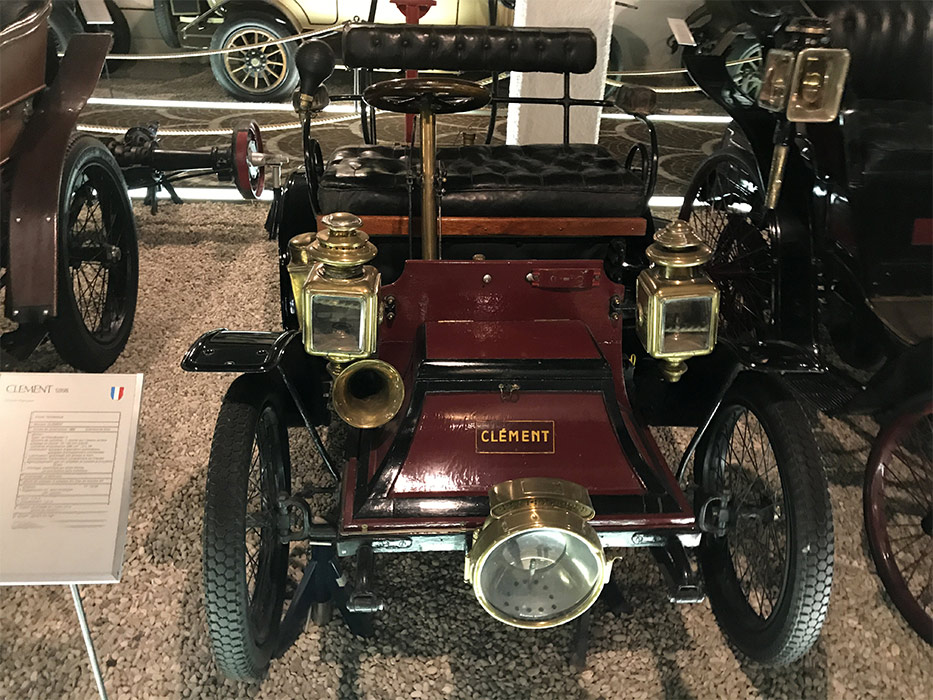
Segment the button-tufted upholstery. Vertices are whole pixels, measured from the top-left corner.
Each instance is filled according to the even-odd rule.
[[[588,144],[542,144],[523,146],[488,145],[441,148],[437,151],[438,171],[444,178],[441,206],[443,216],[526,217],[624,217],[641,215],[644,209],[644,188],[641,178],[623,167],[603,146]],[[398,146],[362,146],[337,149],[327,165],[318,190],[319,205],[324,213],[343,210],[363,215],[407,215],[409,211],[408,178],[409,159],[407,148]],[[421,201],[417,190],[412,198],[415,208]],[[419,169],[418,157],[415,153],[415,172]]]
[[[930,104],[903,100],[860,99],[851,104],[852,109],[841,116],[845,138],[847,171],[850,185],[857,187],[874,179],[901,180],[905,183],[919,183],[929,191],[929,184],[921,184],[925,176],[927,181],[933,169],[933,121]]]
[[[933,168],[933,23],[933,12],[928,2],[888,0],[870,2],[826,2],[815,6],[832,24],[834,45],[848,48],[852,57],[841,119],[845,143],[847,174],[850,186],[859,187],[881,179],[900,180],[903,185],[914,185],[928,196]]]
[[[571,29],[412,25],[351,25],[343,32],[343,60],[350,68],[385,68],[499,72],[504,71],[563,73],[589,73],[596,65],[596,40],[589,29]]]

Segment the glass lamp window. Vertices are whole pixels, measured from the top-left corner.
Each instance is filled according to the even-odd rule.
[[[359,354],[363,349],[365,321],[365,299],[361,297],[349,297],[325,295],[313,295],[311,302],[311,323],[312,347],[315,352],[324,353],[336,353]]]
[[[574,535],[562,530],[540,528],[521,532],[498,543],[486,558],[479,573],[479,584],[487,603],[504,617],[527,623],[540,623],[565,617],[589,599],[595,587],[601,585],[602,568],[600,560],[587,543]]]
[[[663,336],[661,348],[663,354],[684,354],[701,352],[709,348],[712,310],[712,300],[708,297],[691,297],[685,298],[665,300],[662,307],[662,322]]]
[[[761,86],[758,97],[758,102],[761,107],[773,111],[783,111],[787,103],[790,86],[796,58],[795,52],[779,49],[772,49],[767,54]]]

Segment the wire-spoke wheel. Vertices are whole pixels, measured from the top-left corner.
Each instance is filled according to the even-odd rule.
[[[790,663],[804,654],[817,640],[827,611],[833,567],[833,531],[828,490],[816,446],[801,408],[779,384],[764,375],[747,373],[740,376],[726,396],[698,450],[696,464],[698,512],[704,513],[704,533],[699,550],[699,559],[712,608],[720,626],[738,649],[757,661],[777,664]]]
[[[228,18],[212,36],[211,47],[215,49],[239,49],[228,53],[210,56],[211,67],[216,80],[229,93],[237,98],[252,101],[280,99],[290,95],[297,84],[298,76],[295,64],[295,42],[265,46],[256,46],[263,43],[287,37],[292,33],[287,25],[279,23],[272,17],[235,15]]]
[[[290,493],[290,466],[288,438],[278,393],[265,377],[247,375],[236,380],[225,396],[215,429],[209,462],[205,502],[203,569],[207,618],[215,660],[222,672],[232,679],[253,680],[262,679],[278,640],[278,631],[285,594],[289,546],[280,542],[278,522],[278,496]]]
[[[913,629],[928,643],[933,644],[933,403],[926,399],[919,405],[915,405],[900,414],[881,431],[874,444],[866,470],[864,490],[864,506],[867,537],[870,551],[880,577],[892,601]]]
[[[775,289],[776,285],[773,232],[762,227],[764,216],[764,191],[756,168],[749,158],[737,152],[723,151],[714,154],[702,162],[688,189],[679,217],[691,222],[697,234],[714,251],[706,270],[721,289],[719,336],[744,346],[763,339],[772,323],[775,306]]]
[[[135,314],[138,280],[138,253],[135,221],[121,171],[107,148],[98,140],[89,136],[75,136],[66,154],[60,191],[58,227],[59,248],[58,261],[58,305],[56,317],[50,326],[50,336],[58,352],[66,362],[83,371],[100,372],[113,364],[128,340]]]
[[[727,61],[747,61],[747,62],[727,67],[727,71],[739,90],[752,101],[756,100],[760,91],[763,60],[763,47],[757,40],[737,40],[730,48],[727,55]]]

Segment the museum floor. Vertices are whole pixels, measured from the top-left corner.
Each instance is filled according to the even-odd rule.
[[[619,619],[597,604],[587,668],[579,673],[567,665],[570,626],[535,633],[499,625],[482,610],[462,580],[462,554],[381,556],[378,585],[388,602],[372,640],[353,638],[337,618],[325,627],[310,626],[284,658],[274,662],[262,686],[237,685],[221,678],[212,663],[201,593],[201,517],[206,465],[213,425],[229,375],[185,375],[178,366],[185,349],[202,331],[213,328],[274,329],[278,320],[275,251],[263,232],[264,205],[188,203],[162,206],[156,216],[137,205],[140,246],[140,289],[135,328],[125,351],[110,372],[143,372],[145,380],[123,580],[118,585],[85,587],[85,605],[111,698],[490,698],[927,698],[933,683],[932,652],[905,624],[888,600],[870,562],[862,526],[861,475],[874,427],[869,421],[820,419],[815,423],[831,488],[836,528],[836,572],[828,619],[820,642],[797,666],[772,669],[736,659],[724,640],[706,603],[680,607],[669,604],[651,556],[635,549],[616,564],[615,575],[636,610]],[[7,698],[93,698],[95,691],[67,587],[0,588],[0,696]],[[679,195],[702,150],[711,148],[722,125],[662,125],[662,195]],[[4,362],[4,370],[69,371],[46,344],[26,363]],[[129,115],[93,108],[85,121],[126,123]],[[668,431],[658,435],[672,457],[684,436]],[[627,121],[604,127],[606,139],[632,126]],[[328,131],[327,151],[352,128]],[[440,132],[453,139],[463,127],[449,120]]]

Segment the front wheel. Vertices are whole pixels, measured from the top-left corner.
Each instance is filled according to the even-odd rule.
[[[224,398],[215,429],[208,466],[203,539],[203,576],[207,618],[215,661],[224,675],[237,680],[257,680],[263,677],[278,640],[278,631],[285,594],[289,546],[280,542],[278,526],[278,495],[290,493],[290,466],[288,436],[279,392],[263,375],[246,375],[234,381]]]
[[[696,454],[698,512],[704,515],[704,530],[698,556],[712,609],[721,628],[740,651],[758,662],[784,665],[799,659],[816,642],[827,612],[833,569],[833,531],[829,492],[814,439],[800,406],[776,381],[762,374],[745,373],[731,386]]]
[[[226,20],[214,34],[211,41],[211,49],[239,49],[228,53],[211,55],[210,61],[213,74],[220,86],[235,98],[250,101],[274,101],[289,97],[298,84],[298,74],[295,62],[296,42],[263,46],[256,46],[266,42],[291,36],[292,32],[289,26],[270,17],[261,15],[233,15]]]
[[[83,135],[74,137],[66,153],[60,190],[58,227],[58,308],[49,333],[55,348],[65,361],[81,371],[100,372],[112,365],[126,344],[132,327],[136,308],[139,267],[135,220],[122,174],[115,160],[103,143],[93,137]]]

